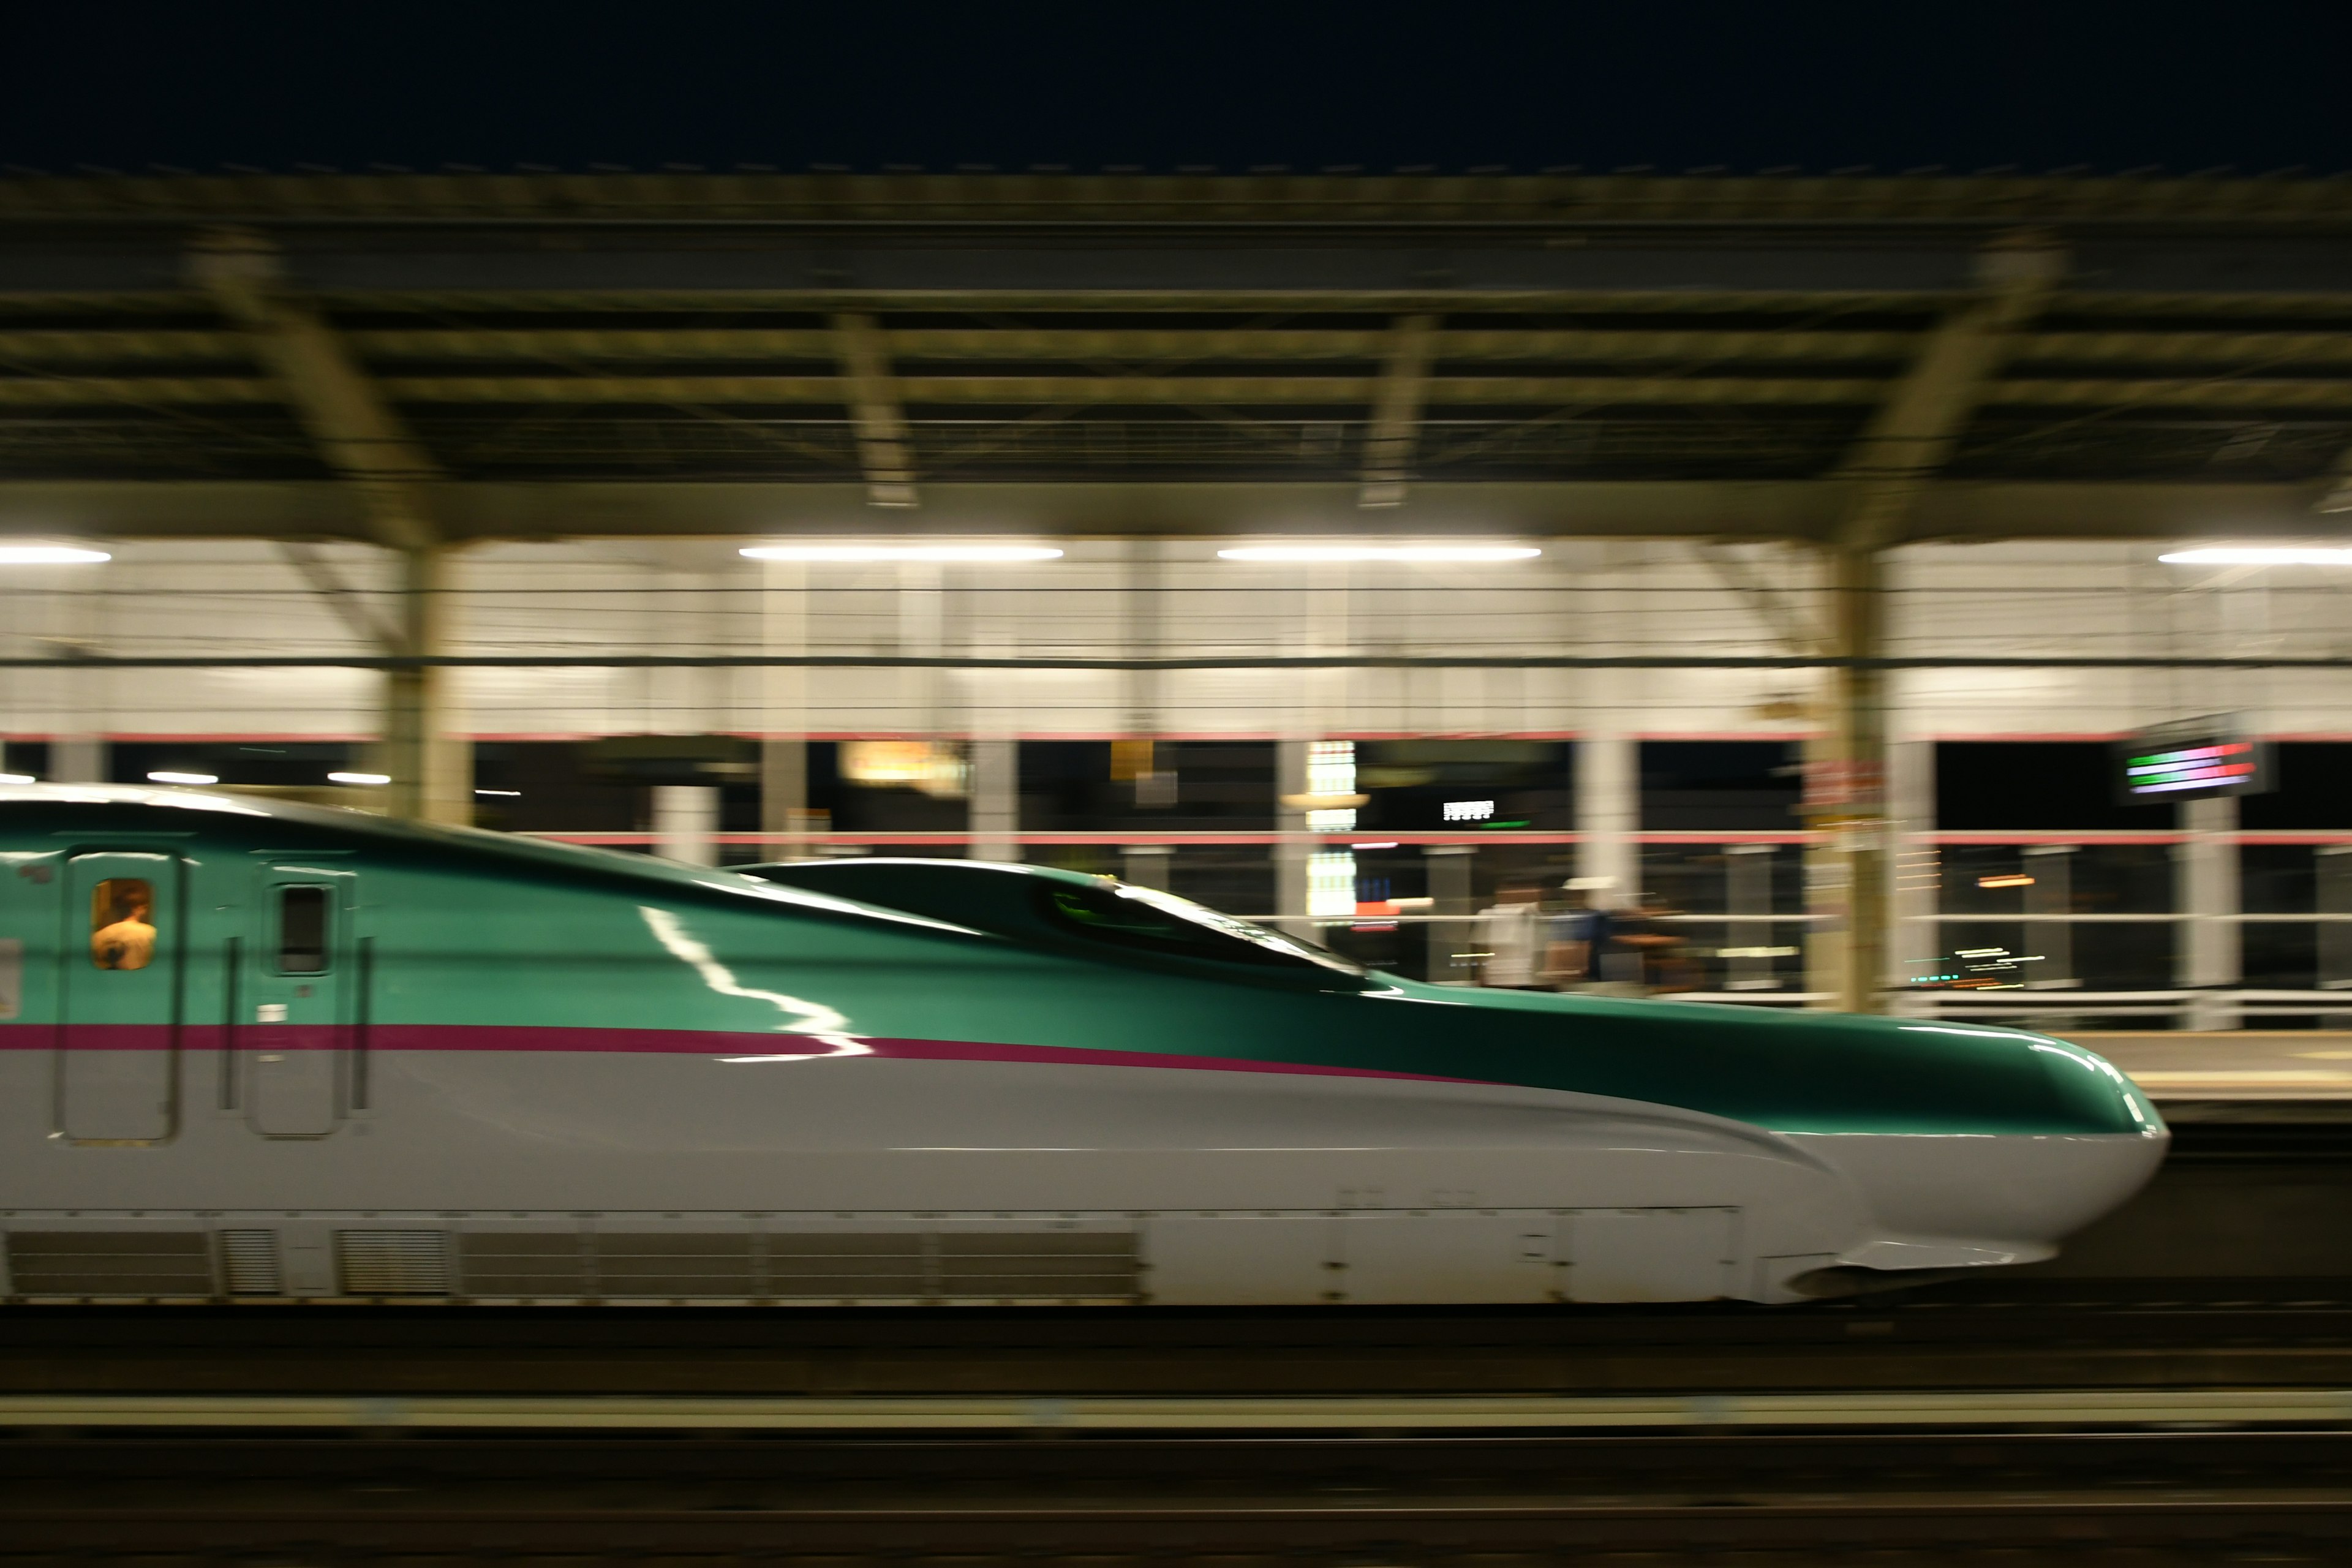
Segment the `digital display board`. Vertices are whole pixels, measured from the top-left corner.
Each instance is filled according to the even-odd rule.
[[[2126,801],[2153,802],[2259,793],[2270,788],[2268,745],[2250,733],[2236,715],[2221,715],[2164,725],[2142,731],[2116,748],[2119,795]]]

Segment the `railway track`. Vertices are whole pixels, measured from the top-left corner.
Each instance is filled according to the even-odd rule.
[[[400,1568],[498,1558],[513,1568],[765,1558],[803,1568],[1018,1560],[1032,1568],[1442,1563],[1489,1568],[1563,1562],[1625,1568],[1894,1568],[1916,1563],[2127,1568],[2352,1561],[2352,1289],[2315,1280],[2268,1298],[2079,1294],[2082,1285],[1811,1307],[1255,1312],[893,1312],[392,1309],[49,1310],[0,1313],[0,1568],[95,1559],[152,1568],[347,1563]]]
[[[496,1557],[516,1568],[764,1557],[802,1568],[1013,1561],[1036,1568],[1399,1564],[1905,1568],[1915,1563],[2132,1568],[2352,1561],[2352,1275],[2284,1269],[2302,1221],[2286,1210],[2257,1277],[2061,1279],[2023,1274],[1816,1306],[1179,1311],[478,1309],[464,1307],[13,1308],[0,1313],[0,1568],[92,1558],[159,1568],[341,1562],[404,1568]],[[2342,1184],[2332,1130],[2283,1151],[2274,1129],[2222,1127],[2189,1142],[2183,1215],[2210,1185],[2231,1213],[2298,1183],[2328,1205]]]
[[[2185,1299],[2171,1281],[2163,1299],[1950,1298],[1801,1308],[1527,1309],[1444,1310],[848,1312],[800,1310],[232,1309],[17,1310],[0,1314],[0,1395],[696,1396],[1590,1395],[1638,1393],[1734,1394],[1790,1390],[2352,1387],[2352,1287],[2314,1280],[2271,1298]]]
[[[0,1561],[134,1556],[144,1568],[255,1557],[272,1562],[583,1559],[604,1563],[750,1554],[842,1563],[927,1557],[1177,1563],[1237,1555],[1359,1564],[1469,1559],[1641,1563],[1949,1562],[2093,1563],[2338,1563],[2352,1545],[2351,1436],[2337,1431],[2233,1433],[1674,1435],[1633,1438],[1064,1439],[1017,1442],[671,1439],[24,1440],[0,1445]]]

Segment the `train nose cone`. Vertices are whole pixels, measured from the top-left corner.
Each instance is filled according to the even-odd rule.
[[[2013,1089],[2038,1084],[2043,1094],[2020,1097],[2013,1126],[1805,1140],[1853,1180],[1877,1221],[1876,1239],[1847,1255],[1843,1261],[1874,1268],[1918,1268],[2032,1261],[2054,1255],[2060,1241],[2125,1203],[2155,1173],[2168,1146],[2168,1131],[2142,1092],[2103,1058],[2068,1042],[2020,1030],[1907,1023],[1889,1026],[1902,1034],[1948,1037],[1935,1047],[1961,1047],[1987,1071],[2000,1071]]]

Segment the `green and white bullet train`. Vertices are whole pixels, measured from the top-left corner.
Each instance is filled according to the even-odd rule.
[[[2063,1237],[2126,1199],[2160,1163],[2168,1133],[2130,1082],[2075,1046],[2017,1029],[1438,987],[1379,973],[1160,892],[1040,868],[874,858],[722,871],[192,790],[32,785],[0,790],[0,1300],[341,1300],[853,1304],[1238,1304],[1782,1300],[2049,1257]]]

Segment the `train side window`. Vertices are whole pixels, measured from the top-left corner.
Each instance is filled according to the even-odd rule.
[[[149,965],[153,956],[157,936],[154,920],[152,885],[144,879],[115,878],[100,880],[92,887],[90,946],[93,966],[101,970],[140,970]]]
[[[287,974],[313,974],[325,973],[329,967],[329,919],[326,889],[313,886],[290,886],[278,889],[277,972]]]

